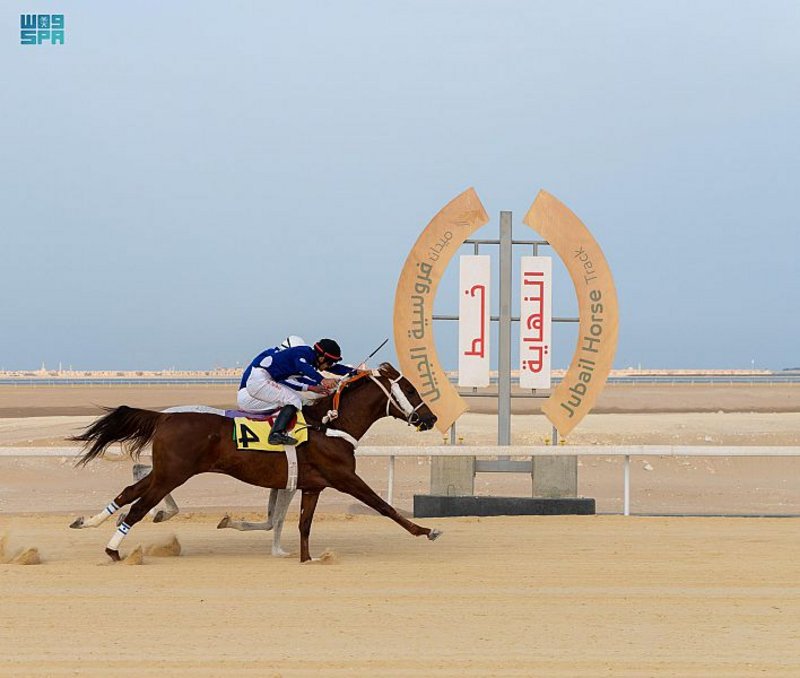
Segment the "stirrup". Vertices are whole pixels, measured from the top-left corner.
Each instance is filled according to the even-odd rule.
[[[299,443],[296,439],[283,432],[273,432],[269,434],[268,441],[269,445],[286,445],[295,446]]]

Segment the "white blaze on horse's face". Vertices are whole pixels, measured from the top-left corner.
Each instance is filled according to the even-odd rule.
[[[422,419],[416,410],[426,405],[420,396],[420,402],[414,407],[400,385],[401,381],[407,381],[402,374],[398,372],[395,379],[379,370],[374,370],[372,374],[372,378],[381,388],[387,396],[387,402],[386,413],[389,417],[392,404],[405,416],[406,420],[410,425],[415,426],[420,430],[427,430],[432,427],[433,422],[426,419]],[[390,392],[387,391],[383,385],[376,377],[383,377],[388,379],[390,383]],[[414,387],[408,382],[412,388]]]
[[[406,416],[410,417],[415,410],[397,382],[391,382],[391,391]]]

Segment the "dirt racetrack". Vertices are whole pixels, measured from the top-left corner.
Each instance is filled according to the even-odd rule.
[[[269,557],[269,534],[214,529],[226,507],[237,517],[262,520],[265,492],[218,476],[197,477],[175,492],[183,512],[166,525],[137,524],[121,551],[164,544],[175,534],[183,549],[179,557],[144,556],[143,566],[111,565],[102,550],[115,529],[110,522],[95,530],[68,530],[72,518],[100,510],[130,478],[130,461],[106,460],[75,470],[70,458],[0,457],[0,543],[6,538],[0,573],[0,678],[59,677],[349,677],[620,676],[800,676],[800,535],[798,518],[542,517],[419,519],[422,524],[445,530],[438,542],[413,538],[387,519],[366,513],[351,498],[329,490],[322,495],[311,537],[312,555],[327,557],[319,563],[298,564],[297,497],[283,534],[288,560]],[[639,390],[618,403],[620,412],[588,416],[569,444],[598,444],[598,456],[580,460],[579,493],[596,498],[599,512],[621,511],[622,470],[618,458],[603,456],[603,444],[799,445],[800,418],[795,387],[771,393],[730,387],[717,392],[669,387],[651,394],[652,411]],[[634,512],[800,514],[799,458],[652,458],[635,460],[632,472]],[[171,399],[150,389],[76,391],[60,388],[27,392],[0,388],[0,446],[31,448],[57,445],[92,419],[92,402],[130,402],[152,408],[187,402],[211,402],[201,393],[178,391]],[[408,512],[414,492],[426,492],[430,473],[425,460],[409,457],[398,462],[394,504]],[[419,434],[397,422],[384,421],[368,434],[370,445],[438,445],[439,433]],[[529,494],[530,477],[484,474],[475,479],[479,494]],[[465,444],[490,444],[495,436],[495,418],[472,412],[458,422]],[[514,442],[541,444],[550,429],[539,415],[514,418]],[[360,459],[358,470],[385,497],[386,459]],[[25,566],[6,562],[25,549],[34,549],[42,564]],[[677,403],[706,402],[710,410],[680,413],[658,402]]]
[[[312,533],[312,553],[329,552],[326,561],[300,565],[296,558],[268,558],[264,534],[215,530],[216,517],[183,515],[168,525],[141,524],[122,550],[162,542],[175,533],[184,548],[181,557],[145,557],[143,566],[108,565],[102,549],[113,527],[71,532],[66,515],[0,516],[0,533],[8,536],[7,554],[25,547],[37,546],[44,563],[34,566],[0,565],[0,676],[189,676],[193,677],[416,676],[780,676],[800,676],[800,551],[795,519],[555,517],[429,519],[420,522],[445,529],[438,542],[415,539],[384,518],[369,516],[320,516]],[[297,553],[296,529],[287,527],[285,545]]]

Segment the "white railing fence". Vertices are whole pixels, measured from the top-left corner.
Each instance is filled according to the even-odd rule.
[[[623,515],[630,516],[630,466],[632,457],[652,456],[665,457],[785,457],[800,456],[800,446],[679,446],[659,445],[595,446],[445,446],[420,447],[404,446],[366,446],[357,448],[357,457],[385,457],[389,458],[387,500],[391,505],[394,495],[395,460],[399,457],[477,457],[481,458],[555,456],[571,457],[604,456],[624,456],[623,493]],[[0,457],[76,457],[79,447],[0,447]],[[108,454],[122,454],[119,446],[110,446]]]

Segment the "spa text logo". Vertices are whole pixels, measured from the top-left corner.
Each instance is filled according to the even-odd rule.
[[[64,28],[65,23],[63,14],[21,14],[20,19],[20,44],[25,45],[58,44],[63,46],[65,33]]]

